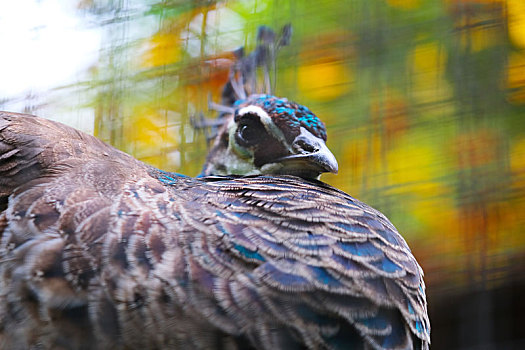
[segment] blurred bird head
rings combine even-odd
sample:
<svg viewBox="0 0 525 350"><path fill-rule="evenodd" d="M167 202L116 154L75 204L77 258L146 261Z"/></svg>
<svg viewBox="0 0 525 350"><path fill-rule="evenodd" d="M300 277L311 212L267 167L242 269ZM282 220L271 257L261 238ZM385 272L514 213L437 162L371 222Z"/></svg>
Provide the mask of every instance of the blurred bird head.
<svg viewBox="0 0 525 350"><path fill-rule="evenodd" d="M306 107L287 100L269 95L252 95L245 99L237 101L228 113L223 114L223 123L209 153L203 169L203 175L228 175L232 174L247 175L260 175L264 174L275 175L294 175L312 179L318 178L321 173L328 172L337 173L338 169L337 161L326 145L326 130L324 125L317 116Z"/></svg>

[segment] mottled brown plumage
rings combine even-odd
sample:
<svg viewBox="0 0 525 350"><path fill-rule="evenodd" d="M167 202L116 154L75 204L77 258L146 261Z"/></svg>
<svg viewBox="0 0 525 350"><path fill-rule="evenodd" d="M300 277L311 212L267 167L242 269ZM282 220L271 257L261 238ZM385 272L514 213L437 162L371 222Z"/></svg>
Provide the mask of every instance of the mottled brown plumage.
<svg viewBox="0 0 525 350"><path fill-rule="evenodd" d="M342 192L318 181L289 176L219 177L191 178L164 172L142 163L90 136L58 123L31 116L11 113L0 113L0 349L271 349L428 348L429 325L421 270L402 237L382 214Z"/></svg>

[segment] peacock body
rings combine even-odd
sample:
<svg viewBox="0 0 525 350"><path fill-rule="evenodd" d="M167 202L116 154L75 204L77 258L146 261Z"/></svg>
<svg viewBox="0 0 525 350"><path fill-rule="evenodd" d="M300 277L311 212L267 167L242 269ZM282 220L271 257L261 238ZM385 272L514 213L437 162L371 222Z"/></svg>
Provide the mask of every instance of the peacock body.
<svg viewBox="0 0 525 350"><path fill-rule="evenodd" d="M315 179L323 171L337 172L337 163L327 147L324 124L307 108L271 95L254 95L240 99L229 109L200 177L192 178L155 169L93 137L59 123L28 115L0 112L0 349L414 349L428 349L430 330L422 271L404 240L384 215L345 193Z"/></svg>

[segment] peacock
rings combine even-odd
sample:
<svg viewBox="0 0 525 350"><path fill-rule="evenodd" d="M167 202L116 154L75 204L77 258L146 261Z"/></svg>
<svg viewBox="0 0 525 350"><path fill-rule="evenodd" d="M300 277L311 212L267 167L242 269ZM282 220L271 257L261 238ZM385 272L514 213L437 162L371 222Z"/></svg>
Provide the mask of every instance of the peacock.
<svg viewBox="0 0 525 350"><path fill-rule="evenodd" d="M383 214L343 192L316 179L323 172L337 172L337 161L326 145L326 126L306 107L269 94L246 94L250 78L246 62L258 61L263 50L239 59L243 72L232 73L222 96L232 103L222 107L215 140L199 177L190 177L157 169L141 162L93 137L59 123L26 114L0 112L0 349L416 349L428 349L430 341L430 329L422 270L402 237ZM267 48L272 40L262 40L258 48Z"/></svg>

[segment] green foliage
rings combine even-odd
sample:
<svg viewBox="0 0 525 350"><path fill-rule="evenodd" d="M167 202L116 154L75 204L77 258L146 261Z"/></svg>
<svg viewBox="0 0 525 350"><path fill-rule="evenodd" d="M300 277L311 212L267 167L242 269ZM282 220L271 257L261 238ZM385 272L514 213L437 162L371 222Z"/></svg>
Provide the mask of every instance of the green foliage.
<svg viewBox="0 0 525 350"><path fill-rule="evenodd" d="M475 0L467 1L409 0L297 1L144 1L134 0L115 12L99 11L101 19L111 15L121 19L105 26L106 45L92 84L96 96L91 103L97 114L96 135L158 167L191 175L197 175L207 150L204 135L191 129L189 118L207 109L208 95L218 102L232 59L230 51L239 46L254 47L256 28L262 24L277 28L292 22L294 32L291 45L279 54L276 93L308 106L328 124L328 144L340 161L340 175L324 175L324 180L377 207L387 214L410 242L425 267L456 271L450 278L457 284L487 268L486 261L474 259L467 272L461 267L471 257L524 253L525 241L520 232L525 222L525 129L522 117L525 110L525 51L518 39L525 26L525 9L511 0L506 13L504 1ZM455 259L442 259L459 253Z"/></svg>

